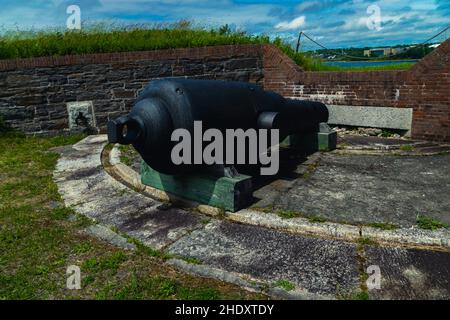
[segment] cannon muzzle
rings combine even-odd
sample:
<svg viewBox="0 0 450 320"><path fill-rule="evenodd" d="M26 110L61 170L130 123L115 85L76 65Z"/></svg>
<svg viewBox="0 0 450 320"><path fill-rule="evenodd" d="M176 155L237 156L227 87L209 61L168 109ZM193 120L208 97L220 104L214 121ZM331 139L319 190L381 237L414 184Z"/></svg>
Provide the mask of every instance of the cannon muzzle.
<svg viewBox="0 0 450 320"><path fill-rule="evenodd" d="M125 145L131 144L137 140L143 131L144 125L139 119L135 119L127 115L118 118L114 120L108 122L108 139L110 143L117 143Z"/></svg>

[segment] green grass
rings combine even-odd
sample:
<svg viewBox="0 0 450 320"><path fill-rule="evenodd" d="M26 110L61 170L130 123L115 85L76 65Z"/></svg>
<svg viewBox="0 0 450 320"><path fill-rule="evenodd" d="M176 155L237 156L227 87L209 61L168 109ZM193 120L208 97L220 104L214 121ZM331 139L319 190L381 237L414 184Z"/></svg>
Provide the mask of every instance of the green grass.
<svg viewBox="0 0 450 320"><path fill-rule="evenodd" d="M280 38L271 39L265 35L256 36L237 31L231 31L227 25L219 28L208 28L196 26L186 20L169 25L152 26L146 25L125 26L100 24L96 26L85 27L80 31L61 31L57 30L37 31L22 31L6 32L0 39L0 59L23 58L46 56L58 56L78 54L139 51L175 48L186 48L221 45L258 44L273 44L279 48L305 70L318 71L338 71L349 70L356 71L402 69L408 69L412 64L402 64L376 67L348 68L327 65L320 60L303 53L296 53L292 46Z"/></svg>
<svg viewBox="0 0 450 320"><path fill-rule="evenodd" d="M399 228L398 226L393 224L387 223L371 223L367 225L374 228L376 228L384 230L394 230Z"/></svg>
<svg viewBox="0 0 450 320"><path fill-rule="evenodd" d="M414 151L415 147L414 149L414 146L410 145L402 145L401 147L400 145L400 150L402 151L409 152Z"/></svg>
<svg viewBox="0 0 450 320"><path fill-rule="evenodd" d="M93 246L91 242L89 241L85 241L80 243L75 247L75 251L77 254L81 254L89 252L93 249Z"/></svg>
<svg viewBox="0 0 450 320"><path fill-rule="evenodd" d="M90 219L75 214L73 209L65 207L52 177L58 154L49 150L53 147L75 143L84 136L65 136L49 138L35 137L28 137L16 132L0 134L0 299L173 299L244 299L263 298L263 296L245 291L235 286L214 280L195 277L180 272L163 262L169 257L164 253L139 244L134 251L121 249L89 236L83 231L86 226L93 223ZM66 270L69 265L81 266L82 290L66 290Z"/></svg>
<svg viewBox="0 0 450 320"><path fill-rule="evenodd" d="M116 273L120 265L127 260L127 256L122 251L118 251L111 254L107 254L107 255L100 258L94 257L84 261L81 267L83 271L92 273L93 272L97 272L105 270L110 270Z"/></svg>
<svg viewBox="0 0 450 320"><path fill-rule="evenodd" d="M121 155L120 157L120 161L124 164L128 166L132 165L132 158L131 160L128 156L124 155Z"/></svg>
<svg viewBox="0 0 450 320"><path fill-rule="evenodd" d="M381 137L392 137L395 133L395 132L391 130L383 129L381 133Z"/></svg>
<svg viewBox="0 0 450 320"><path fill-rule="evenodd" d="M290 219L298 217L302 217L305 215L302 213L291 210L280 210L282 209L276 211L276 213L277 215L284 219Z"/></svg>
<svg viewBox="0 0 450 320"><path fill-rule="evenodd" d="M246 34L242 32L233 32L226 26L219 28L206 28L195 26L188 22L183 21L172 25L154 26L139 25L131 26L100 25L92 27L87 27L80 31L57 31L59 30L10 32L0 38L0 59L37 57L42 56L57 56L77 54L120 52L151 50L175 48L187 48L218 45L259 44L275 44L298 62L304 62L308 65L314 65L304 55L295 53L293 49L279 38L272 40L267 36L255 36Z"/></svg>
<svg viewBox="0 0 450 320"><path fill-rule="evenodd" d="M369 293L366 291L359 291L354 293L350 296L350 300L370 300Z"/></svg>
<svg viewBox="0 0 450 320"><path fill-rule="evenodd" d="M415 65L415 63L400 63L396 64L392 64L379 66L368 66L364 67L348 68L348 70L352 70L357 69L354 71L370 71L389 70L409 70L411 67Z"/></svg>
<svg viewBox="0 0 450 320"><path fill-rule="evenodd" d="M416 220L418 227L422 229L429 230L435 230L443 228L447 228L450 227L446 224L440 221L433 218L422 215L418 215Z"/></svg>
<svg viewBox="0 0 450 320"><path fill-rule="evenodd" d="M361 237L356 240L356 241L360 246L369 245L373 245L371 246L377 245L377 242L369 237Z"/></svg>
<svg viewBox="0 0 450 320"><path fill-rule="evenodd" d="M293 210L288 210L280 209L276 210L272 208L271 210L267 210L266 212L274 212L280 217L284 219L286 219L299 218L299 217L308 219L309 222L316 223L323 223L327 221L328 220L324 218L319 216L309 216L302 212L297 211Z"/></svg>
<svg viewBox="0 0 450 320"><path fill-rule="evenodd" d="M117 299L143 299L150 296L154 299L172 299L176 298L181 299L194 299L207 300L220 299L221 295L216 290L209 288L195 289L182 286L176 280L162 276L144 279L140 276L134 273L131 278L128 285L118 288L114 286L106 287L97 294L96 298L100 299L112 296Z"/></svg>
<svg viewBox="0 0 450 320"><path fill-rule="evenodd" d="M324 63L320 64L318 64L315 68L316 71L370 71L393 70L407 70L411 68L416 63L398 63L386 65L373 66L353 67L347 67L333 66L327 65Z"/></svg>
<svg viewBox="0 0 450 320"><path fill-rule="evenodd" d="M131 28L127 27L101 26L90 28L85 28L81 31L45 31L31 32L27 31L10 33L0 39L0 58L20 58L44 56L58 56L76 54L118 52L150 50L187 47L195 47L226 44L238 44L268 42L267 38L246 36L240 33L233 33L226 30L208 30L200 28L192 28L188 25L182 26L176 24L172 26L151 28L138 26Z"/></svg>
<svg viewBox="0 0 450 320"><path fill-rule="evenodd" d="M285 289L287 291L291 291L295 289L295 285L288 281L282 279L277 281L272 285L275 287L279 287Z"/></svg>
<svg viewBox="0 0 450 320"><path fill-rule="evenodd" d="M316 216L310 216L309 218L308 216L308 221L314 223L323 223L327 221L328 220L322 217Z"/></svg>
<svg viewBox="0 0 450 320"><path fill-rule="evenodd" d="M200 259L193 257L178 256L174 257L182 260L188 263L196 265L201 265L202 263L202 261Z"/></svg>
<svg viewBox="0 0 450 320"><path fill-rule="evenodd" d="M120 161L124 164L128 166L131 166L133 163L133 158L135 157L136 153L133 148L129 145L119 145L118 150L119 148L120 154Z"/></svg>
<svg viewBox="0 0 450 320"><path fill-rule="evenodd" d="M279 209L277 210L272 207L268 208L255 208L258 210L263 212L270 213L274 212L280 217L284 219L300 218L304 218L308 219L309 222L316 223L323 223L327 221L328 220L324 218L319 216L314 216L316 215L309 216L306 214L302 212L291 210Z"/></svg>
<svg viewBox="0 0 450 320"><path fill-rule="evenodd" d="M317 169L318 165L317 163L312 163L308 165L306 170L305 171L302 176L305 180L309 179L315 171Z"/></svg>

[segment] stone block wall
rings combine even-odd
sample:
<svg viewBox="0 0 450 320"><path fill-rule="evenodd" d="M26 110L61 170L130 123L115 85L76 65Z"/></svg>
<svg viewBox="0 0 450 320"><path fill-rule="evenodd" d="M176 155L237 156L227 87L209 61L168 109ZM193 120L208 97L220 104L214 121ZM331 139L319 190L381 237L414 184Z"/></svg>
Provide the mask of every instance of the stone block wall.
<svg viewBox="0 0 450 320"><path fill-rule="evenodd" d="M108 119L116 117L129 111L136 96L152 79L183 76L191 78L248 81L262 84L263 75L262 64L262 51L259 45L250 45L246 46L219 46L199 48L162 50L142 52L96 54L9 60L0 60L0 112L8 125L29 133L55 133L69 129L67 103L78 101L92 101L97 125L100 129L104 129Z"/></svg>

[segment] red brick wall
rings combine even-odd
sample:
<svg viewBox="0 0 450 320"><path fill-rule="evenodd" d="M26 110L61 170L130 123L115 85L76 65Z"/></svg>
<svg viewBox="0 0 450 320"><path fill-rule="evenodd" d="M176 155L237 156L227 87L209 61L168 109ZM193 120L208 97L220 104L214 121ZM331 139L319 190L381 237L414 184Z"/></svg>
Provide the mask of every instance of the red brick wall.
<svg viewBox="0 0 450 320"><path fill-rule="evenodd" d="M321 101L328 104L341 105L376 106L404 108L413 108L413 116L412 137L422 139L450 141L450 38L438 48L419 62L411 69L406 71L332 72L305 72L274 46L264 46L264 87L269 90L273 90L287 97L293 97Z"/></svg>

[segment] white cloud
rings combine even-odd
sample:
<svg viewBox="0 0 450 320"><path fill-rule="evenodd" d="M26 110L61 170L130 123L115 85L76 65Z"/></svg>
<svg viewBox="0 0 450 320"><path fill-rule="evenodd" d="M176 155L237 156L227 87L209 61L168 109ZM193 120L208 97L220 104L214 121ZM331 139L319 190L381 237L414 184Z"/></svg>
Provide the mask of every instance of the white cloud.
<svg viewBox="0 0 450 320"><path fill-rule="evenodd" d="M289 21L284 21L279 23L274 27L277 29L283 31L289 30L293 30L297 29L302 26L305 25L305 16L301 16Z"/></svg>
<svg viewBox="0 0 450 320"><path fill-rule="evenodd" d="M298 11L302 11L314 8L315 7L317 7L321 5L320 1L307 1L303 2L296 7Z"/></svg>

